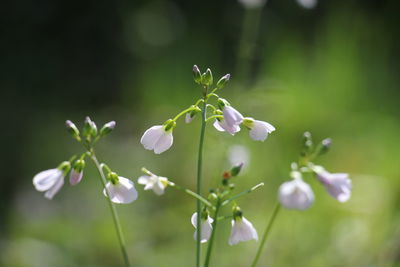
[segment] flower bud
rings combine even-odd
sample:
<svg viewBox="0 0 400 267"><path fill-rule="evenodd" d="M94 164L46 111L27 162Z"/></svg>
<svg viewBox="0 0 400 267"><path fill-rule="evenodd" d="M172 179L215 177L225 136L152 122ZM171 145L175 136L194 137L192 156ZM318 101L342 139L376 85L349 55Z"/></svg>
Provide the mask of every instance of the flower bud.
<svg viewBox="0 0 400 267"><path fill-rule="evenodd" d="M217 88L220 89L222 88L226 85L230 78L230 74L227 74L221 78L217 83Z"/></svg>
<svg viewBox="0 0 400 267"><path fill-rule="evenodd" d="M83 136L88 139L92 138L90 137L95 137L97 134L97 127L95 123L87 116L85 119L85 121L83 129Z"/></svg>
<svg viewBox="0 0 400 267"><path fill-rule="evenodd" d="M240 172L243 166L243 163L239 163L241 164L238 164L232 168L230 172L231 176L237 176Z"/></svg>
<svg viewBox="0 0 400 267"><path fill-rule="evenodd" d="M329 151L330 148L332 144L332 140L331 138L327 138L323 140L322 140L320 144L318 146L316 150L316 154L318 155L322 155Z"/></svg>
<svg viewBox="0 0 400 267"><path fill-rule="evenodd" d="M105 136L109 134L109 133L113 131L116 125L116 122L115 121L111 121L107 123L101 128L100 132L100 136Z"/></svg>
<svg viewBox="0 0 400 267"><path fill-rule="evenodd" d="M81 180L83 176L83 170L85 166L85 162L83 159L79 159L74 163L73 168L70 174L70 183L71 185L75 185L78 184Z"/></svg>
<svg viewBox="0 0 400 267"><path fill-rule="evenodd" d="M211 86L213 83L213 78L211 70L208 68L204 74L202 76L201 83L206 86Z"/></svg>
<svg viewBox="0 0 400 267"><path fill-rule="evenodd" d="M202 77L201 73L197 65L194 65L192 70L193 72L193 77L195 82L199 84L201 83Z"/></svg>
<svg viewBox="0 0 400 267"><path fill-rule="evenodd" d="M78 135L80 135L79 131L76 126L72 121L68 120L65 123L66 126L68 131L71 135L74 138L79 141L80 140L80 136Z"/></svg>

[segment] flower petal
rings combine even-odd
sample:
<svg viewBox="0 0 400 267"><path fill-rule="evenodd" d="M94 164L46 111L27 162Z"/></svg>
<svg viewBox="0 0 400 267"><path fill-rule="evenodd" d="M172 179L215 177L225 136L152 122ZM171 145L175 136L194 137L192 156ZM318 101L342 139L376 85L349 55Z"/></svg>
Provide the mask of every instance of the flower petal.
<svg viewBox="0 0 400 267"><path fill-rule="evenodd" d="M164 132L160 137L156 143L154 147L154 153L159 154L167 150L172 146L173 142L173 138L172 131L165 132L164 130Z"/></svg>
<svg viewBox="0 0 400 267"><path fill-rule="evenodd" d="M155 125L157 126L153 126L147 130L146 130L141 139L141 143L144 147L145 149L149 150L153 150L155 147L155 145L160 138L163 134L165 132L162 125Z"/></svg>
<svg viewBox="0 0 400 267"><path fill-rule="evenodd" d="M56 184L60 177L64 176L63 175L62 171L58 169L50 169L41 172L34 176L33 181L34 187L35 185L36 190L41 191L46 191L48 190Z"/></svg>
<svg viewBox="0 0 400 267"><path fill-rule="evenodd" d="M144 185L146 185L148 183L150 176L140 176L138 179L138 183Z"/></svg>
<svg viewBox="0 0 400 267"><path fill-rule="evenodd" d="M62 175L58 177L58 179L54 185L46 192L44 196L48 199L52 199L55 195L55 194L59 192L59 191L62 187L64 183L64 175L63 177Z"/></svg>
<svg viewBox="0 0 400 267"><path fill-rule="evenodd" d="M109 196L112 202L120 204L127 204L132 202L136 200L138 196L138 194L134 186L134 183L130 180L126 178L122 177L118 177L119 181L118 180L118 184L114 185L110 182L109 181L106 185L107 190L105 189L104 188L103 193L106 197L108 195L107 192L108 190Z"/></svg>

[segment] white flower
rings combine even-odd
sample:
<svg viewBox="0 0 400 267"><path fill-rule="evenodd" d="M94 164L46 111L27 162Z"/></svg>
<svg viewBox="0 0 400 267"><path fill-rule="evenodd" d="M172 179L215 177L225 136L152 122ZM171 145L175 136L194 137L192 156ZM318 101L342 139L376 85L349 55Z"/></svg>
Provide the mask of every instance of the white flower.
<svg viewBox="0 0 400 267"><path fill-rule="evenodd" d="M279 200L284 207L291 209L304 210L308 208L313 204L314 200L314 194L310 186L306 183L300 178L297 178L290 181L282 184L279 189Z"/></svg>
<svg viewBox="0 0 400 267"><path fill-rule="evenodd" d="M244 6L246 8L257 8L261 7L265 4L266 0L238 0L238 2Z"/></svg>
<svg viewBox="0 0 400 267"><path fill-rule="evenodd" d="M240 127L237 125L231 126L227 125L224 119L221 119L221 121L216 120L213 125L217 130L223 132L225 131L233 135L238 132L240 131Z"/></svg>
<svg viewBox="0 0 400 267"><path fill-rule="evenodd" d="M208 241L211 235L212 231L212 227L213 219L209 216L208 215L207 220L201 220L201 243L204 243ZM194 227L197 228L197 212L196 212L192 215L191 220L191 222ZM194 239L197 240L197 229L194 233Z"/></svg>
<svg viewBox="0 0 400 267"><path fill-rule="evenodd" d="M141 139L141 143L144 147L145 149L150 150L154 150L154 153L159 154L167 150L172 146L173 142L172 128L167 131L165 130L165 126L161 125L157 125L148 129L143 135Z"/></svg>
<svg viewBox="0 0 400 267"><path fill-rule="evenodd" d="M118 176L118 181L116 181L114 185L112 182L107 182L105 190L104 188L103 193L107 198L108 194L112 202L120 204L127 204L132 202L136 200L138 196L138 194L134 186L134 183L130 180L126 178Z"/></svg>
<svg viewBox="0 0 400 267"><path fill-rule="evenodd" d="M237 110L230 106L225 105L223 109L223 112L224 120L229 127L238 126L242 123L243 119L243 118L242 114L237 111Z"/></svg>
<svg viewBox="0 0 400 267"><path fill-rule="evenodd" d="M185 119L185 123L187 123L187 124L192 122L194 118L194 116L192 117L190 112L188 113L186 113Z"/></svg>
<svg viewBox="0 0 400 267"><path fill-rule="evenodd" d="M273 133L271 132L275 131L275 127L268 123L263 121L255 120L252 118L245 118L243 122L244 125L250 129L249 134L252 139L258 141L265 141L268 136L268 134Z"/></svg>
<svg viewBox="0 0 400 267"><path fill-rule="evenodd" d="M138 183L144 185L145 185L144 190L148 190L152 189L153 190L155 194L160 195L164 194L165 189L168 184L168 180L166 177L162 177L149 173L150 175L138 177Z"/></svg>
<svg viewBox="0 0 400 267"><path fill-rule="evenodd" d="M314 172L315 171L319 180L325 187L329 194L340 202L345 202L349 200L351 196L352 183L347 173L330 173L319 166L314 167Z"/></svg>
<svg viewBox="0 0 400 267"><path fill-rule="evenodd" d="M232 229L231 234L229 240L229 245L234 245L240 242L248 241L253 239L257 241L258 239L258 235L256 230L253 226L251 222L250 222L244 217L237 217L236 219L232 220Z"/></svg>
<svg viewBox="0 0 400 267"><path fill-rule="evenodd" d="M64 176L63 171L57 168L53 169L51 169L43 171L34 176L33 180L33 184L38 191L42 192L46 191L45 195L44 196L49 199L52 199L56 193L60 190L64 183Z"/></svg>
<svg viewBox="0 0 400 267"><path fill-rule="evenodd" d="M73 169L72 169L70 173L70 178L69 180L71 185L75 185L79 183L82 179L83 175L83 171L81 171L79 172Z"/></svg>

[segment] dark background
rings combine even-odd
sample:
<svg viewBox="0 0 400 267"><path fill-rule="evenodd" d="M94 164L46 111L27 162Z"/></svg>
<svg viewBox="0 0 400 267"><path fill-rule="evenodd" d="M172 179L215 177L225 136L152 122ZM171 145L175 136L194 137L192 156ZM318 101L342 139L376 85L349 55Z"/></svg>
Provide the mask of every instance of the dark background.
<svg viewBox="0 0 400 267"><path fill-rule="evenodd" d="M295 0L269 1L262 10L246 10L236 1L20 1L1 2L0 82L1 94L2 171L0 183L0 221L1 261L4 266L51 266L55 259L57 266L119 266L120 259L109 214L101 195L94 169L89 166L83 184L63 191L52 201L46 201L31 185L32 176L41 170L54 167L80 149L64 130L64 120L71 119L80 125L87 114L100 124L113 120L117 120L117 129L99 148L102 159L135 181L140 174L140 167L145 166L188 187L194 186L198 121L189 126L177 125L174 148L159 157L143 149L139 143L140 136L150 126L161 123L195 101L200 95L191 77L191 66L197 63L202 70L210 66L216 78L232 72L231 84L220 94L229 99L240 111L270 122L278 128L264 144L251 142L245 133L232 139L210 128L206 154L210 154L206 174L215 175L223 171L216 162L223 162L229 146L238 143L249 148L252 160L243 188L264 180L266 185L263 193L256 193L247 199L248 215L260 232L271 209L279 184L288 179L289 163L296 159L302 132L310 130L318 140L330 136L335 140L332 152L324 157L323 162L332 171L349 172L353 178L354 195L350 203L340 204L326 196L323 188L316 189L317 200L312 209L303 213L286 211L271 238L263 262L273 266L395 266L399 256L399 143L399 5L398 1L319 1L314 9L304 9ZM121 208L132 260L140 266L185 266L195 257L189 220L194 208L194 202L172 190L161 199L137 186L141 195L137 203ZM221 233L215 266L246 266L257 244L245 244L232 248L226 245L229 226ZM249 53L241 57L238 48L241 40ZM255 31L254 40L243 32ZM251 205L262 202L263 208Z"/></svg>

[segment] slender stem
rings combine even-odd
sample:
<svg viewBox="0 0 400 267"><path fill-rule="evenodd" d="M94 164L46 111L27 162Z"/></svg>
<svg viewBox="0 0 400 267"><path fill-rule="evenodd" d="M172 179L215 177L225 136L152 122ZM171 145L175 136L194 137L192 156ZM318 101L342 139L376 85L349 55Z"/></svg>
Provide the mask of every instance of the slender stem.
<svg viewBox="0 0 400 267"><path fill-rule="evenodd" d="M260 183L256 185L251 188L240 193L226 200L222 203L222 207L223 206L227 204L233 200L238 198L246 194L250 193L259 188L265 185L263 184L265 183Z"/></svg>
<svg viewBox="0 0 400 267"><path fill-rule="evenodd" d="M121 249L125 263L126 267L129 267L130 265L129 259L127 254L125 242L123 234L118 215L116 208L114 204L109 197L107 197L108 203L112 214L113 220L118 237ZM108 196L110 195L108 189L107 191L106 185L107 181L102 168L101 165L97 159L93 149L91 149L91 158L95 165L100 175L100 179L103 186L106 190L106 192Z"/></svg>
<svg viewBox="0 0 400 267"><path fill-rule="evenodd" d="M210 117L206 119L207 122L211 120L220 118L221 120L223 117L223 115L212 115L214 116L210 116Z"/></svg>
<svg viewBox="0 0 400 267"><path fill-rule="evenodd" d="M204 99L202 111L202 119L200 135L198 155L197 174L197 192L196 190L197 195L201 196L202 194L202 166L203 148L205 132L206 120L206 99ZM196 267L200 267L201 249L201 220L199 219L198 218L197 223L196 250ZM197 201L197 213L198 217L200 216L202 208L202 203L198 198Z"/></svg>
<svg viewBox="0 0 400 267"><path fill-rule="evenodd" d="M173 121L175 121L181 117L183 115L197 108L193 106L190 107L184 110L178 114L173 118Z"/></svg>
<svg viewBox="0 0 400 267"><path fill-rule="evenodd" d="M170 181L168 183L170 186L180 190L194 197L198 200L199 200L204 204L214 210L215 208L210 202L203 197L188 189L184 187L178 185Z"/></svg>
<svg viewBox="0 0 400 267"><path fill-rule="evenodd" d="M279 202L277 202L275 206L272 214L267 225L258 249L257 253L251 266L251 267L255 267L257 264L266 241L273 224L277 215L279 211L281 206Z"/></svg>
<svg viewBox="0 0 400 267"><path fill-rule="evenodd" d="M210 262L211 254L215 237L216 230L218 221L218 215L221 205L221 203L220 198L218 198L215 211L214 218L215 218L212 225L212 231L211 235L207 249L207 252L204 267L208 267Z"/></svg>

